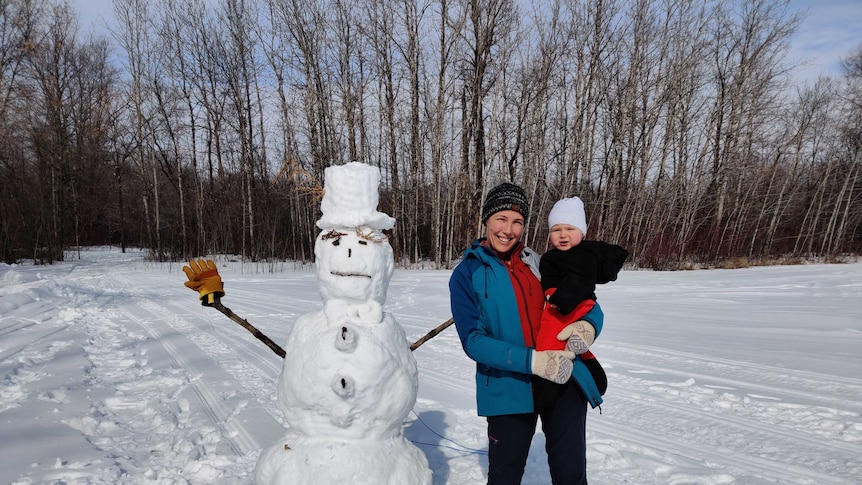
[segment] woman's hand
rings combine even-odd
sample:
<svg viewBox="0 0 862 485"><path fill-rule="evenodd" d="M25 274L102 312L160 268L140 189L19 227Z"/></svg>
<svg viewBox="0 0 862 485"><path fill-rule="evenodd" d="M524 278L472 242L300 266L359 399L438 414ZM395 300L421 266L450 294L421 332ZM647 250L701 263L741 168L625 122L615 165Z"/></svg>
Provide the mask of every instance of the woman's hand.
<svg viewBox="0 0 862 485"><path fill-rule="evenodd" d="M575 354L570 351L538 351L534 350L532 354L532 360L531 365L533 374L556 383L561 384L566 383L571 376Z"/></svg>
<svg viewBox="0 0 862 485"><path fill-rule="evenodd" d="M561 341L567 341L565 349L572 352L576 355L580 355L588 351L595 339L595 329L587 320L580 320L568 325L557 335L557 339Z"/></svg>

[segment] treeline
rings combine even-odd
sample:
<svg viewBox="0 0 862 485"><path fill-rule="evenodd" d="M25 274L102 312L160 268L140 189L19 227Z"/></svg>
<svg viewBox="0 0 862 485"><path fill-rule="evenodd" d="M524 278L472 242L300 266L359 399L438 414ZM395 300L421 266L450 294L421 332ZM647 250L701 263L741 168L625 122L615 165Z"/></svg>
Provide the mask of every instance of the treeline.
<svg viewBox="0 0 862 485"><path fill-rule="evenodd" d="M588 205L589 237L623 244L642 267L671 268L690 262L711 264L731 258L839 257L862 250L862 162L862 47L847 54L843 75L799 86L783 57L802 17L781 0L550 0L539 5L509 0L332 0L113 0L116 19L108 34L83 33L67 4L48 0L0 0L0 254L7 263L30 257L47 263L60 260L68 247L105 244L145 246L156 260L180 260L215 253L237 254L252 261L273 258L312 260L324 167L356 160L378 166L382 171L381 209L398 219L390 238L399 263L448 267L481 229L478 216L484 193L499 182L512 181L526 187L532 199L527 244L544 251L547 213L556 198L578 194Z"/></svg>

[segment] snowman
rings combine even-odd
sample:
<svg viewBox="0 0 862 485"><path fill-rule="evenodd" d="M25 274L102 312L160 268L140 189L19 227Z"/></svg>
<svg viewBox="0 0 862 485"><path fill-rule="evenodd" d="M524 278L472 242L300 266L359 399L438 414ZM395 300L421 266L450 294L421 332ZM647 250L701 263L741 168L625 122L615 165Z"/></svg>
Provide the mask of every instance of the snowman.
<svg viewBox="0 0 862 485"><path fill-rule="evenodd" d="M393 227L395 219L376 210L378 201L379 169L365 164L354 162L325 169L324 197L321 204L322 216L316 225L322 230L314 243L318 285L323 301L323 310L299 316L290 330L284 350L286 354L278 385L278 402L289 427L284 437L262 452L255 469L255 480L259 485L294 484L431 484L431 472L424 454L403 436L403 423L416 402L418 385L417 368L402 328L382 307L394 268L392 248L382 231Z"/></svg>

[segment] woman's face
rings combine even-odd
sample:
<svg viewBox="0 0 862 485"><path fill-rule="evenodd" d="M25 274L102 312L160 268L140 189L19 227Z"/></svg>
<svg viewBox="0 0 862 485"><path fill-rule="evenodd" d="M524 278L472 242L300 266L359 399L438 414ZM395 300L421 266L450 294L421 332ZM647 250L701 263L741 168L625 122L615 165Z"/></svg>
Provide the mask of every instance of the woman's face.
<svg viewBox="0 0 862 485"><path fill-rule="evenodd" d="M525 223L523 215L518 212L510 210L503 210L493 214L486 220L487 235L487 239L490 246L499 253L505 253L511 250L518 242L525 228Z"/></svg>

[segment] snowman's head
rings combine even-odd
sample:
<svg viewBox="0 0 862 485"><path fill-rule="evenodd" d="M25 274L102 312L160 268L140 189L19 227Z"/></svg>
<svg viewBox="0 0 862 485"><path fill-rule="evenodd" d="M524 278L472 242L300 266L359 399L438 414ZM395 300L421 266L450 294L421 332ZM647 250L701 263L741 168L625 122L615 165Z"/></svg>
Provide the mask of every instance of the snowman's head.
<svg viewBox="0 0 862 485"><path fill-rule="evenodd" d="M350 228L338 228L324 229L318 236L315 243L315 255L319 288L324 301L339 299L354 303L361 303L371 300L377 301L381 305L385 302L387 289L394 270L393 252L386 236L381 232L365 226Z"/></svg>

